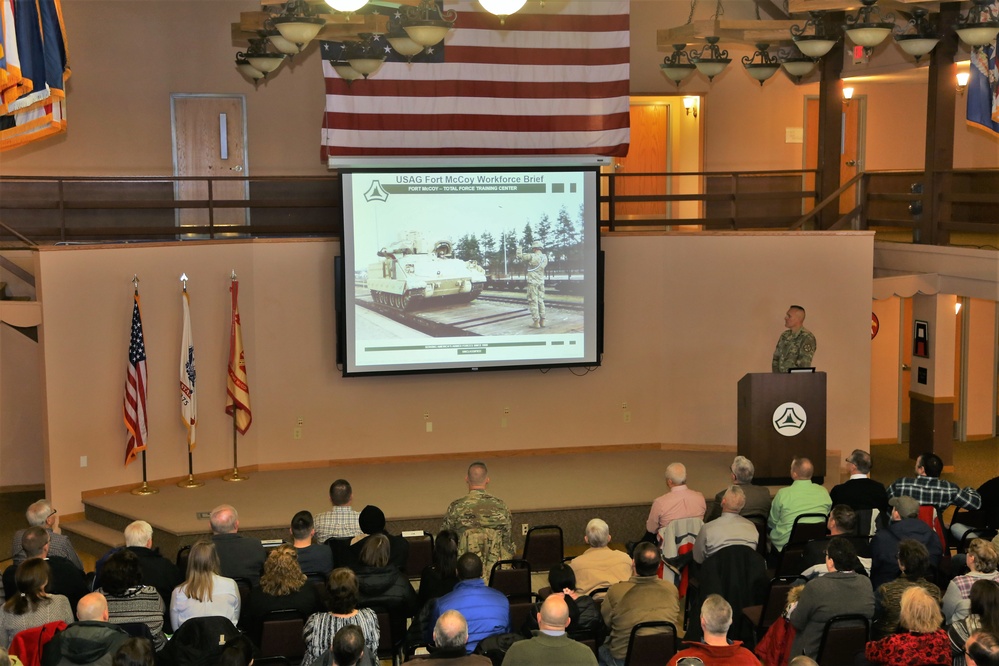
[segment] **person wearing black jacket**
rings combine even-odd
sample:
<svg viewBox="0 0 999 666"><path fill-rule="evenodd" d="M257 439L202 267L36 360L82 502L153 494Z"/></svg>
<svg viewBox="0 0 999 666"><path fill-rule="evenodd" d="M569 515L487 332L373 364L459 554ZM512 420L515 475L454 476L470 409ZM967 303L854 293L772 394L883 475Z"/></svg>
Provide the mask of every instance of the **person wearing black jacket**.
<svg viewBox="0 0 999 666"><path fill-rule="evenodd" d="M368 538L360 554L360 565L357 570L357 576L359 587L359 606L370 608L376 612L387 612L395 618L410 618L418 611L418 598L407 577L397 568L389 563L390 546L388 537L383 534L376 534Z"/></svg>

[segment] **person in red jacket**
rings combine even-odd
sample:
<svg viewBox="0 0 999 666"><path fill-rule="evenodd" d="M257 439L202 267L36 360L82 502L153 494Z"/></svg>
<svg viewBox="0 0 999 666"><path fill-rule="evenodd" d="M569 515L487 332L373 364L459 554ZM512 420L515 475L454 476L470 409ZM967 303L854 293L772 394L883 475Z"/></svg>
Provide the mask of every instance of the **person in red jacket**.
<svg viewBox="0 0 999 666"><path fill-rule="evenodd" d="M704 636L704 642L685 642L688 647L676 653L667 666L674 666L685 657L699 658L706 664L722 664L734 666L759 666L760 661L751 651L743 647L741 641L730 641L726 636L733 619L731 605L717 593L708 596L702 604L700 622Z"/></svg>

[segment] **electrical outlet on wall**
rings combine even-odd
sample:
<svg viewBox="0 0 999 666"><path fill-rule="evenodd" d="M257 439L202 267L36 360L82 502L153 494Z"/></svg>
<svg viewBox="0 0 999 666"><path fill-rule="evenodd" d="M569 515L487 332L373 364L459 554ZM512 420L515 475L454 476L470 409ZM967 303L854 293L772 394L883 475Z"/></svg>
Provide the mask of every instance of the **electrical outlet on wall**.
<svg viewBox="0 0 999 666"><path fill-rule="evenodd" d="M524 523L523 525L522 523L522 535L526 536L528 533L529 529L529 525L528 523Z"/></svg>

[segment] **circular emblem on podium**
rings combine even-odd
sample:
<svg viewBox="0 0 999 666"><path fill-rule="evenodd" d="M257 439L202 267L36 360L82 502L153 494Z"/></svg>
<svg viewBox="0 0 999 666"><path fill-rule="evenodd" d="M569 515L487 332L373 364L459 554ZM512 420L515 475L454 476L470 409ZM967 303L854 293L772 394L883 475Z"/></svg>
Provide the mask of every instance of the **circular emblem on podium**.
<svg viewBox="0 0 999 666"><path fill-rule="evenodd" d="M802 406L793 402L785 402L777 407L773 413L772 422L776 431L783 436L790 437L797 435L804 429L807 421L807 416L806 412Z"/></svg>

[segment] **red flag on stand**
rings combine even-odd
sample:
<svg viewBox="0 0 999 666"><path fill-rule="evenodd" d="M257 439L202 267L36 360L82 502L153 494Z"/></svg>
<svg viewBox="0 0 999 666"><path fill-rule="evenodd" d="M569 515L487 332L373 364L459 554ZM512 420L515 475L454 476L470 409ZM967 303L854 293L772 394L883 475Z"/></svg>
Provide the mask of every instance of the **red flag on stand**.
<svg viewBox="0 0 999 666"><path fill-rule="evenodd" d="M243 346L241 332L240 316L238 310L238 280L233 279L230 288L232 300L232 314L230 338L230 347L228 367L226 413L230 416L234 415L236 427L240 434L245 434L251 423L252 419Z"/></svg>

